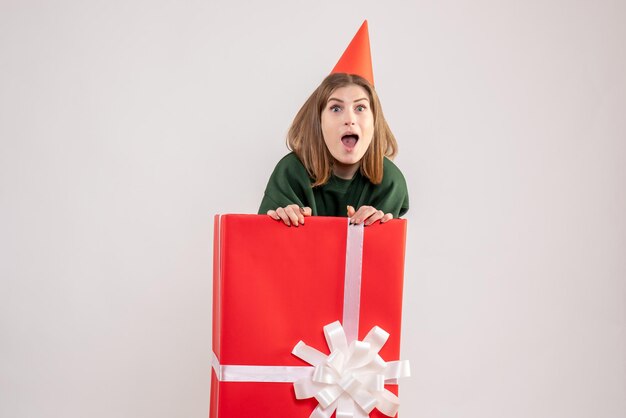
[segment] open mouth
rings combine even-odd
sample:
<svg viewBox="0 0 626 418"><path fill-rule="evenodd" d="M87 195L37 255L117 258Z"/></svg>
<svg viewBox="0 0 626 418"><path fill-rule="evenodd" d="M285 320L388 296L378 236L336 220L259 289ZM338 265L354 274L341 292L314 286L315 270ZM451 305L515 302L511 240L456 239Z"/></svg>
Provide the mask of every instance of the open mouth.
<svg viewBox="0 0 626 418"><path fill-rule="evenodd" d="M341 141L346 148L350 149L350 150L354 148L359 139L359 136L355 134L348 134L341 137Z"/></svg>

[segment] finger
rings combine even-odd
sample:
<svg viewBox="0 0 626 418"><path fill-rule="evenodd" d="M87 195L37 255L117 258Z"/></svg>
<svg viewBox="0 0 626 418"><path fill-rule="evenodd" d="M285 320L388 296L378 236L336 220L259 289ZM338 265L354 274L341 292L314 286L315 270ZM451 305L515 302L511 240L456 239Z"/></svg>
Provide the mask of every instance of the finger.
<svg viewBox="0 0 626 418"><path fill-rule="evenodd" d="M309 207L301 207L300 210L303 215L303 216L307 217L308 216L312 216L312 209Z"/></svg>
<svg viewBox="0 0 626 418"><path fill-rule="evenodd" d="M390 213L388 213L384 215L380 222L383 223L384 223L392 219L393 219L393 215Z"/></svg>
<svg viewBox="0 0 626 418"><path fill-rule="evenodd" d="M355 208L349 205L347 207L347 215L350 219L355 213Z"/></svg>
<svg viewBox="0 0 626 418"><path fill-rule="evenodd" d="M352 209L349 213L348 217L350 218L350 223L352 224L356 224L357 215L359 214L362 208L362 207L355 211L353 207L350 206L351 210Z"/></svg>
<svg viewBox="0 0 626 418"><path fill-rule="evenodd" d="M290 205L284 208L284 209L291 222L291 224L295 226L299 226L299 209L297 205Z"/></svg>
<svg viewBox="0 0 626 418"><path fill-rule="evenodd" d="M369 206L364 206L360 208L359 209L355 215L354 214L355 223L358 224L362 223L371 216L377 212L376 208Z"/></svg>
<svg viewBox="0 0 626 418"><path fill-rule="evenodd" d="M376 212L376 209L370 206L361 206L357 211L351 218L353 224L359 224Z"/></svg>
<svg viewBox="0 0 626 418"><path fill-rule="evenodd" d="M275 210L268 210L267 212L267 216L268 215L275 220L279 221L280 219L280 218L277 214Z"/></svg>
<svg viewBox="0 0 626 418"><path fill-rule="evenodd" d="M370 225L379 220L383 218L385 214L380 210L378 210L368 218L365 220L364 225L366 226Z"/></svg>
<svg viewBox="0 0 626 418"><path fill-rule="evenodd" d="M285 225L290 226L291 226L291 223L289 217L286 213L284 208L280 207L282 208L275 209L277 214L284 223Z"/></svg>
<svg viewBox="0 0 626 418"><path fill-rule="evenodd" d="M291 204L293 205L289 205L289 208L293 210L293 212L296 216L297 217L297 221L296 226L298 226L298 224L304 224L304 216L301 211L301 207L295 204Z"/></svg>

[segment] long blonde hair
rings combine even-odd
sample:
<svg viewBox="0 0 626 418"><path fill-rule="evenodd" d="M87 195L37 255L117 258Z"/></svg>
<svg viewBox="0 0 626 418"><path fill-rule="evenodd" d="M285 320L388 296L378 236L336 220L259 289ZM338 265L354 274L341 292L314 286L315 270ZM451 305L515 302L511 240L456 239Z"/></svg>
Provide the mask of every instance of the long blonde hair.
<svg viewBox="0 0 626 418"><path fill-rule="evenodd" d="M350 85L356 85L361 87L368 93L374 120L374 131L372 140L361 161L360 172L374 184L378 184L382 181L384 157L393 158L397 153L398 148L396 140L384 117L379 99L374 89L367 80L357 75L342 73L328 75L306 101L295 117L288 132L287 145L300 159L313 181L313 187L325 184L331 177L333 158L324 142L321 125L321 114L326 105L329 98L336 89Z"/></svg>

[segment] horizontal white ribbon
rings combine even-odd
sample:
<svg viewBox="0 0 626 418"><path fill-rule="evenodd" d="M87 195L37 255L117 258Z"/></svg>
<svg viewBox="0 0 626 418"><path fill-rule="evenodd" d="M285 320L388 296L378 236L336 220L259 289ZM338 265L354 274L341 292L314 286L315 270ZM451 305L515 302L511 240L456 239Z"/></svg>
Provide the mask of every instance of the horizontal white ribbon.
<svg viewBox="0 0 626 418"><path fill-rule="evenodd" d="M266 366L234 365L220 365L216 355L212 352L212 366L219 381L232 382L269 382L278 383L282 382L293 383L300 379L312 376L315 367L307 366Z"/></svg>

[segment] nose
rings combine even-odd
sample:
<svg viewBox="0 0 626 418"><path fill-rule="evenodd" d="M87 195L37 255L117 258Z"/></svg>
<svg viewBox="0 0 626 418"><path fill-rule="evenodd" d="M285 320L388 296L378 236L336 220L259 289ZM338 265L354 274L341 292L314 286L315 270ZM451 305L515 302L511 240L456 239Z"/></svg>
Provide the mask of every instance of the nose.
<svg viewBox="0 0 626 418"><path fill-rule="evenodd" d="M344 114L345 119L344 122L345 125L350 126L355 125L356 120L356 116L354 112L351 109L347 111Z"/></svg>

